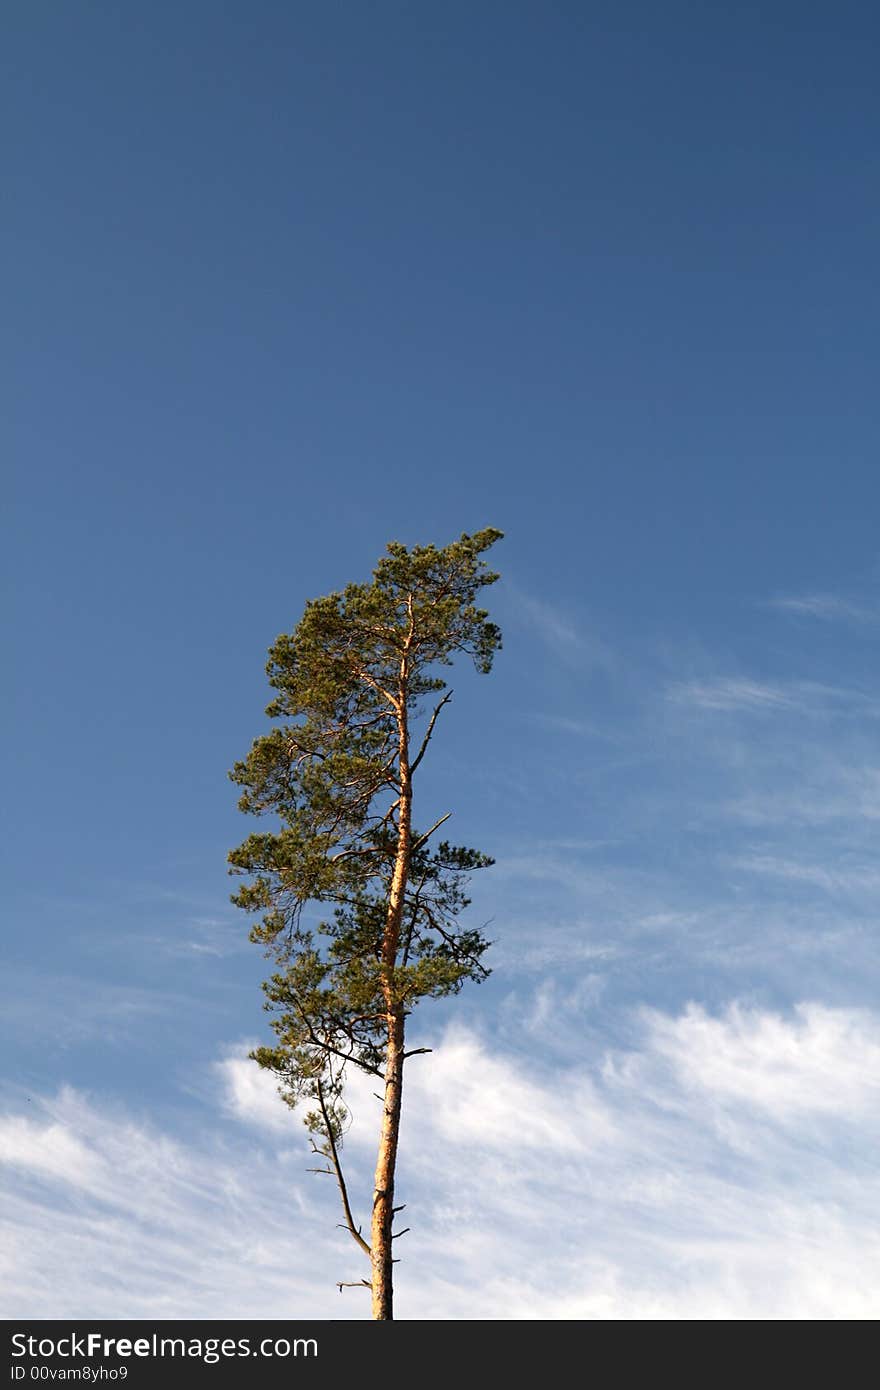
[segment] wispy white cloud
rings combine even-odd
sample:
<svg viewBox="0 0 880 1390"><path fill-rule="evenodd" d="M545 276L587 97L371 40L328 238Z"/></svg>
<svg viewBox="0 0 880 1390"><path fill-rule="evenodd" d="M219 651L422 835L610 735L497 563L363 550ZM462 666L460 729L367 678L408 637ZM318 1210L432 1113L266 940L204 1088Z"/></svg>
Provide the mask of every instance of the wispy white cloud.
<svg viewBox="0 0 880 1390"><path fill-rule="evenodd" d="M750 854L730 857L731 865L751 873L820 889L831 894L876 894L880 887L880 867L855 863L823 862L809 862L767 854Z"/></svg>
<svg viewBox="0 0 880 1390"><path fill-rule="evenodd" d="M0 1160L6 1168L0 1202L0 1227L10 1266L1 1273L6 1316L217 1317L235 1307L242 1317L261 1317L268 1306L278 1316L319 1315L327 1309L326 1287L332 1288L332 1244L323 1240L324 1226L311 1209L300 1165L253 1148L228 1150L217 1134L207 1143L175 1139L151 1124L64 1088L55 1099L35 1100L27 1115L9 1114L0 1118Z"/></svg>
<svg viewBox="0 0 880 1390"><path fill-rule="evenodd" d="M790 767L780 762L762 766L756 758L752 768L753 787L725 804L726 813L756 826L826 825L836 822L852 826L855 837L860 825L880 820L880 766L854 766L841 759L824 756L821 749L814 749L811 760L806 753L802 767Z"/></svg>
<svg viewBox="0 0 880 1390"><path fill-rule="evenodd" d="M63 1049L97 1038L106 1044L119 1042L143 1031L150 1021L192 1006L192 1002L184 993L92 977L85 983L81 976L11 966L5 975L7 995L1 1017L3 1029L21 1040L38 1032L42 1040L48 1031L50 1046Z"/></svg>
<svg viewBox="0 0 880 1390"><path fill-rule="evenodd" d="M272 1133L291 1136L291 1111L288 1105L280 1099L277 1082L271 1074L254 1063L248 1056L252 1044L244 1042L227 1049L225 1054L214 1066L221 1083L221 1096L224 1110L237 1120Z"/></svg>
<svg viewBox="0 0 880 1390"><path fill-rule="evenodd" d="M433 1054L411 1065L399 1186L412 1230L400 1247L399 1316L448 1319L480 1318L873 1318L880 1314L880 1181L873 1158L880 1125L880 1019L873 1013L805 1003L784 1014L736 1003L717 1013L695 1004L680 1013L645 1012L629 1047L608 1052L584 1047L561 1069L547 1070L526 1051L504 1051L460 1026L444 1035ZM68 1091L29 1114L0 1118L0 1158L8 1170L0 1210L17 1270L8 1272L5 1305L11 1316L367 1316L355 1292L341 1305L332 1283L358 1269L358 1253L334 1227L334 1192L301 1172L308 1162L302 1128L255 1066L229 1052L218 1070L226 1105L243 1127L240 1140L200 1123L186 1141ZM370 1148L354 1132L348 1148L355 1201L365 1203L369 1188Z"/></svg>
<svg viewBox="0 0 880 1390"><path fill-rule="evenodd" d="M592 667L606 671L614 670L616 662L612 649L596 632L589 629L580 621L576 621L561 605L525 592L509 579L504 585L512 600L514 613L552 652L559 659L569 664Z"/></svg>
<svg viewBox="0 0 880 1390"><path fill-rule="evenodd" d="M880 704L875 696L859 690L810 680L792 680L772 683L737 677L719 677L674 683L667 688L667 699L681 705L719 711L764 712L829 717L839 715L877 717L880 713Z"/></svg>
<svg viewBox="0 0 880 1390"><path fill-rule="evenodd" d="M467 1145L474 1151L520 1152L545 1150L561 1158L576 1153L583 1155L612 1136L614 1125L609 1112L596 1093L594 1084L584 1069L572 1068L565 1074L555 1077L556 1086L531 1074L531 1069L519 1059L494 1055L483 1042L469 1031L451 1029L427 1066L413 1072L409 1091L415 1094L415 1110L422 1126L452 1145ZM422 1144L418 1151L428 1152Z"/></svg>
<svg viewBox="0 0 880 1390"><path fill-rule="evenodd" d="M824 621L844 621L852 623L872 623L877 621L878 616L877 612L836 595L828 593L815 593L798 596L782 596L770 599L767 605L783 612Z"/></svg>
<svg viewBox="0 0 880 1390"><path fill-rule="evenodd" d="M208 955L220 958L246 952L248 945L247 934L242 932L241 923L229 917L193 916L181 922L179 935L162 937L161 946L165 952L172 955Z"/></svg>
<svg viewBox="0 0 880 1390"><path fill-rule="evenodd" d="M584 739L597 739L605 743L620 743L620 735L612 730L602 726L599 722L581 718L537 712L528 716L531 721L559 733L572 735Z"/></svg>
<svg viewBox="0 0 880 1390"><path fill-rule="evenodd" d="M677 683L668 688L667 698L675 702L707 709L722 710L771 710L792 706L791 694L780 686L739 678L718 678L710 680Z"/></svg>
<svg viewBox="0 0 880 1390"><path fill-rule="evenodd" d="M650 1044L635 1064L652 1066L662 1059L672 1067L681 1093L711 1098L718 1103L736 1105L754 1116L763 1112L768 1118L789 1123L807 1114L832 1116L855 1123L880 1123L880 1020L866 1011L835 1009L815 1003L801 1003L787 1016L734 1004L717 1018L693 1003L677 1018L653 1011L646 1014Z"/></svg>
<svg viewBox="0 0 880 1390"><path fill-rule="evenodd" d="M102 1179L107 1178L106 1165L93 1150L88 1147L70 1126L61 1121L52 1120L40 1122L23 1115L9 1115L0 1124L0 1163L39 1177L53 1178L66 1186L100 1190ZM62 1091L59 1101L61 1111L72 1099L72 1092Z"/></svg>

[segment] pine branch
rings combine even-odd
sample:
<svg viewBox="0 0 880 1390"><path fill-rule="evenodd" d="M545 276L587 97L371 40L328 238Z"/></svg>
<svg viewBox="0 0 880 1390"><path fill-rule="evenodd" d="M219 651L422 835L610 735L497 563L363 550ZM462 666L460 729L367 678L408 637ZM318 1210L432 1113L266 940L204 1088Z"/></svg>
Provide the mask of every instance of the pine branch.
<svg viewBox="0 0 880 1390"><path fill-rule="evenodd" d="M307 1032L309 1041L312 1045L321 1049L328 1054L332 1054L344 1062L352 1062L362 1070L381 1079L384 1074L379 1068L370 1066L357 1058L352 1052L346 1053L318 1036L311 1022L294 1000L294 1005Z"/></svg>
<svg viewBox="0 0 880 1390"><path fill-rule="evenodd" d="M346 1185L340 1163L332 1125L325 1103L322 1084L319 1078L316 1083L317 1095L326 1131L330 1152L327 1156L332 1163L338 1184L345 1217L345 1225L354 1240L367 1256L371 1258L371 1249L362 1236L360 1230L355 1224L350 1205Z"/></svg>
<svg viewBox="0 0 880 1390"><path fill-rule="evenodd" d="M452 699L453 691L448 691L435 708L433 712L417 756L411 765L411 775L415 773L427 749L436 721L443 706Z"/></svg>
<svg viewBox="0 0 880 1390"><path fill-rule="evenodd" d="M443 816L424 834L417 839L411 847L410 854L414 853L418 849L419 849L436 830L449 819L452 813L450 812Z"/></svg>

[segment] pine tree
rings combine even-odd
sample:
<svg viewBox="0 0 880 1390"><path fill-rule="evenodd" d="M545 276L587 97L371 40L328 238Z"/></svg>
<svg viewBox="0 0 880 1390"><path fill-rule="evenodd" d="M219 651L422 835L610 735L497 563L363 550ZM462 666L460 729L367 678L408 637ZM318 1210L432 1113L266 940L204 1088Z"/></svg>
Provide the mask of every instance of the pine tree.
<svg viewBox="0 0 880 1390"><path fill-rule="evenodd" d="M266 672L276 693L266 712L277 723L229 773L241 788L240 810L274 818L275 829L252 834L228 856L232 873L248 876L232 901L260 918L250 932L277 967L263 987L276 1041L251 1055L279 1079L281 1095L292 1106L304 1104L313 1147L338 1183L347 1230L370 1261L371 1277L357 1281L371 1288L374 1319L391 1319L395 1180L405 1062L427 1048L406 1049L407 1020L420 1000L455 995L467 980L482 981L489 974L482 960L489 943L479 929L460 925L470 873L493 862L476 850L434 840L450 811L423 830L413 822L413 780L429 748L439 716L453 695L440 673L460 653L488 674L501 641L500 631L477 602L479 591L497 579L481 557L502 535L488 528L441 548L390 543L370 582L308 602L297 628L272 645ZM343 1096L346 1072L352 1065L381 1081L384 1094L368 1241L354 1217L339 1155L348 1116ZM426 696L434 709L423 715Z"/></svg>

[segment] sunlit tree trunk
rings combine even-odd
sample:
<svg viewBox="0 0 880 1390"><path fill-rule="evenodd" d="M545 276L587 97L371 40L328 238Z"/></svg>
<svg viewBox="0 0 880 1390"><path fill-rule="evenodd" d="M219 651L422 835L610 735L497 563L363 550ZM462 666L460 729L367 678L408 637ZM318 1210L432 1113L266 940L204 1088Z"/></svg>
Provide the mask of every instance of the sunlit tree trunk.
<svg viewBox="0 0 880 1390"><path fill-rule="evenodd" d="M371 1225L372 1315L377 1320L393 1319L393 1257L392 1236L395 1177L401 1114L404 1056L405 1013L403 1003L396 998L394 977L409 868L412 832L412 781L409 758L406 694L406 656L405 652L401 673L398 714L399 730L398 770L399 774L398 840L382 949L383 989L387 1014L387 1046L382 1119L375 1175Z"/></svg>

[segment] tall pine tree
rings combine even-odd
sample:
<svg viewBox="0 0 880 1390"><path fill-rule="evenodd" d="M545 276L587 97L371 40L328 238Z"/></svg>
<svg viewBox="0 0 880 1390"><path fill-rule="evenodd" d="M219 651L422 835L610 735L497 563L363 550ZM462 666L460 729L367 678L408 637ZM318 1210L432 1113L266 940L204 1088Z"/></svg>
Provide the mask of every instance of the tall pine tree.
<svg viewBox="0 0 880 1390"><path fill-rule="evenodd" d="M270 650L267 672L276 694L266 712L277 723L232 770L243 812L273 817L273 829L252 834L228 856L232 872L248 877L232 901L260 918L250 933L275 961L276 970L264 985L276 1045L255 1050L256 1061L279 1077L281 1094L292 1107L304 1102L314 1147L338 1182L347 1230L370 1261L373 1317L393 1318L392 1254L394 1195L405 1062L422 1048L406 1050L407 1020L420 999L454 995L466 980L485 980L484 952L489 944L480 930L460 925L469 873L493 862L480 852L436 839L449 811L424 828L414 822L414 779L428 751L441 712L452 696L440 672L458 655L470 656L480 672L488 673L502 638L477 601L480 590L497 579L481 557L502 535L488 528L441 549L390 544L369 582L309 602L295 631L279 637ZM347 1116L343 1095L346 1072L352 1065L381 1081L384 1091L368 1240L354 1217L339 1155Z"/></svg>

